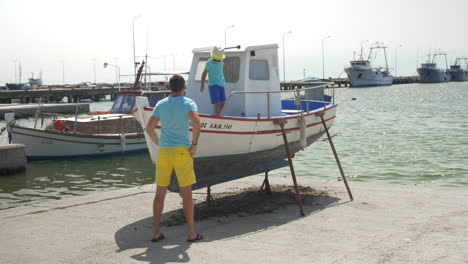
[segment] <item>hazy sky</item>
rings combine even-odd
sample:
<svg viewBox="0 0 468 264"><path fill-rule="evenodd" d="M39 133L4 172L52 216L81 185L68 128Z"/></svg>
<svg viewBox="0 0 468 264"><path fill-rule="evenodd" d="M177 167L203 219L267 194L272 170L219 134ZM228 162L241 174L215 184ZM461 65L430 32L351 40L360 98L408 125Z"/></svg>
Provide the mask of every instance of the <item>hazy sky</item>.
<svg viewBox="0 0 468 264"><path fill-rule="evenodd" d="M448 53L449 63L459 56L468 56L468 37L466 33L468 0L390 0L267 1L174 1L120 1L82 0L76 1L60 0L0 0L0 85L15 80L15 61L21 62L24 82L33 72L37 75L42 69L44 84L61 84L64 65L66 83L76 83L84 81L94 81L94 57L96 64L96 82L115 82L115 68L103 68L103 62L115 63L116 58L122 74L133 73L132 22L135 16L142 15L135 22L136 55L142 56L148 53L151 71L164 71L164 56L167 71L172 71L175 63L175 71L187 71L190 66L192 48L211 46L224 46L224 31L229 25L235 26L227 30L227 46L239 45L243 46L276 43L280 46L279 52L280 64L282 66L283 34L291 30L291 34L285 35L286 69L286 79L302 79L305 70L307 76L322 77L322 38L331 35L325 42L325 75L335 77L341 74L362 41L371 40L366 45L376 41L384 42L387 47L388 63L393 72L395 64L395 51L397 46L398 75L416 75L416 61L422 62L430 49L440 48ZM378 61L383 63L383 56L378 56ZM131 79L122 77L122 81Z"/></svg>

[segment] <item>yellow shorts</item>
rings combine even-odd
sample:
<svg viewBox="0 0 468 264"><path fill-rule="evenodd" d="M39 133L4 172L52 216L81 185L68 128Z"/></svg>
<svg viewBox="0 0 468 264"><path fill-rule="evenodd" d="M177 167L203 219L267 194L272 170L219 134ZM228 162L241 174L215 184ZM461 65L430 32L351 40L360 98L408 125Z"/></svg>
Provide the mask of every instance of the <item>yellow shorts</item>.
<svg viewBox="0 0 468 264"><path fill-rule="evenodd" d="M155 181L158 186L168 186L170 182L171 175L174 170L178 181L179 187L183 187L191 185L196 183L194 170L193 167L193 159L191 156L189 149L183 146L176 146L174 147L165 147L159 148L158 154L156 162L156 177Z"/></svg>

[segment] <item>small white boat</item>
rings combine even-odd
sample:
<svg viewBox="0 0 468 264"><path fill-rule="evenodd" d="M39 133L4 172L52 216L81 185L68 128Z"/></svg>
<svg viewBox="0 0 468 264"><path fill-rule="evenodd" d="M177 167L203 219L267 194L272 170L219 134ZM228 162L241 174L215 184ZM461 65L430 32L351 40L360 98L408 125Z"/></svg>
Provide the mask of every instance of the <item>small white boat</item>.
<svg viewBox="0 0 468 264"><path fill-rule="evenodd" d="M367 59L363 59L362 52L362 46L361 48L361 52L358 60L350 61L350 67L345 68L345 71L350 81L350 87L363 87L380 86L391 85L393 82L393 76L391 76L389 71L386 54L386 47L376 44L375 46L371 47ZM385 67L376 67L372 68L371 63L371 56L374 50L378 50L381 49L384 51L385 63Z"/></svg>
<svg viewBox="0 0 468 264"><path fill-rule="evenodd" d="M52 159L64 159L82 157L104 156L108 155L125 154L148 151L141 126L137 123L131 113L136 108L135 101L135 97L143 93L136 91L133 92L123 92L118 95L110 111L108 112L96 112L86 115L67 118L63 118L55 120L44 129L30 128L16 125L12 125L10 129L11 131L12 143L18 143L26 145L26 156L29 160ZM161 91L159 92L145 92L145 95L150 99L151 105L155 105L157 101L167 96L168 91ZM6 120L10 125L12 120Z"/></svg>
<svg viewBox="0 0 468 264"><path fill-rule="evenodd" d="M287 122L284 126L289 144L290 150L293 154L316 141L325 131L319 114L323 114L327 127L331 126L335 118L336 105L330 102L308 100L308 94L305 89L290 91L280 91L280 85L277 50L278 44L269 45L251 46L243 50L226 51L225 63L234 74L225 74L226 82L226 92L229 96L226 102L222 116L213 116L209 94L200 92L200 82L205 63L210 56L209 48L195 49L187 86L186 96L192 99L197 103L201 122L201 132L195 158L194 167L198 182L193 186L193 190L243 177L273 170L288 165L287 156L285 151L281 128L277 122L283 120ZM145 127L153 111L145 97L137 97L136 101L138 108L134 113L138 121ZM146 138L152 160L155 161L158 149L145 132ZM173 176L169 189L177 190L176 180ZM156 133L160 136L160 127L155 127ZM288 92L293 98L285 98Z"/></svg>

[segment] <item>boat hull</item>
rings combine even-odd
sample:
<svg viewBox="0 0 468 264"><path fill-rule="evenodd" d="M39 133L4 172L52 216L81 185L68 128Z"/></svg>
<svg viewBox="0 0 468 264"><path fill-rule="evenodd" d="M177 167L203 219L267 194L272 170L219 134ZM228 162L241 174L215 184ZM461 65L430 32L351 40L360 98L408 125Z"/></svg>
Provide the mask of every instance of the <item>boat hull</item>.
<svg viewBox="0 0 468 264"><path fill-rule="evenodd" d="M446 72L442 70L438 69L418 68L417 71L419 75L420 79L420 82L425 83L437 83L446 82L450 81L450 75Z"/></svg>
<svg viewBox="0 0 468 264"><path fill-rule="evenodd" d="M381 86L385 86L393 84L393 76L382 76L381 72L370 70L355 69L350 67L345 69L345 73L346 72L350 81L350 87L364 87Z"/></svg>
<svg viewBox="0 0 468 264"><path fill-rule="evenodd" d="M245 154L202 158L194 158L194 169L197 181L192 187L192 189L198 189L233 180L253 175L270 171L288 166L287 154L284 146L278 146L272 149ZM173 173L169 187L169 190L177 192L179 191L178 185L175 174ZM298 141L289 143L289 150L294 154L302 149ZM324 131L307 138L307 145L311 144L321 137Z"/></svg>
<svg viewBox="0 0 468 264"><path fill-rule="evenodd" d="M18 84L10 83L6 83L6 87L10 90L24 90L25 88L25 84Z"/></svg>
<svg viewBox="0 0 468 264"><path fill-rule="evenodd" d="M325 131L321 119L317 114L322 112L327 127L331 127L334 121L336 112L336 105L329 104L324 107L318 108L314 111L271 118L253 118L223 117L200 114L201 126L201 132L194 163L194 167L198 182L193 186L193 190L216 184L280 168L288 165L281 129L277 122L280 118L287 121L284 127L290 147L291 154L293 154L315 142ZM144 108L139 106L134 114L139 122L145 127L152 113L152 108ZM149 136L145 133L152 160L155 161L159 147L152 142ZM168 189L175 191L179 188L174 176ZM160 127L156 127L155 132L160 136ZM141 101L139 105L145 105Z"/></svg>
<svg viewBox="0 0 468 264"><path fill-rule="evenodd" d="M456 71L449 71L451 79L451 81L457 82L461 82L468 81L468 72L467 72L464 70L460 70Z"/></svg>
<svg viewBox="0 0 468 264"><path fill-rule="evenodd" d="M28 160L57 159L64 159L84 157L92 157L127 154L147 151L147 146L144 136L135 134L122 137L118 134L108 135L83 135L70 133L66 133L27 128L16 126L12 126L12 142L26 145L26 156Z"/></svg>

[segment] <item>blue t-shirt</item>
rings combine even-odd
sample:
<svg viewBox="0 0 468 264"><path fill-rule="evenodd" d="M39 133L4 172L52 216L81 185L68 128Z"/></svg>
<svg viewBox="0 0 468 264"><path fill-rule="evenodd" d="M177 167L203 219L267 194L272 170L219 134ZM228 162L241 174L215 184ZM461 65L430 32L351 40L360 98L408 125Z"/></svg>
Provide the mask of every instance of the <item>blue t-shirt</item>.
<svg viewBox="0 0 468 264"><path fill-rule="evenodd" d="M208 76L209 77L208 84L210 86L217 85L223 87L225 87L225 81L223 69L224 69L224 61L214 62L211 58L209 59L208 59L205 65L205 70L209 71Z"/></svg>
<svg viewBox="0 0 468 264"><path fill-rule="evenodd" d="M188 148L190 147L189 129L189 124L188 113L192 111L198 111L196 103L191 99L184 96L180 96L174 97L170 96L159 101L154 108L152 115L160 119L161 125L161 135L159 145L161 147L165 147L184 146Z"/></svg>

